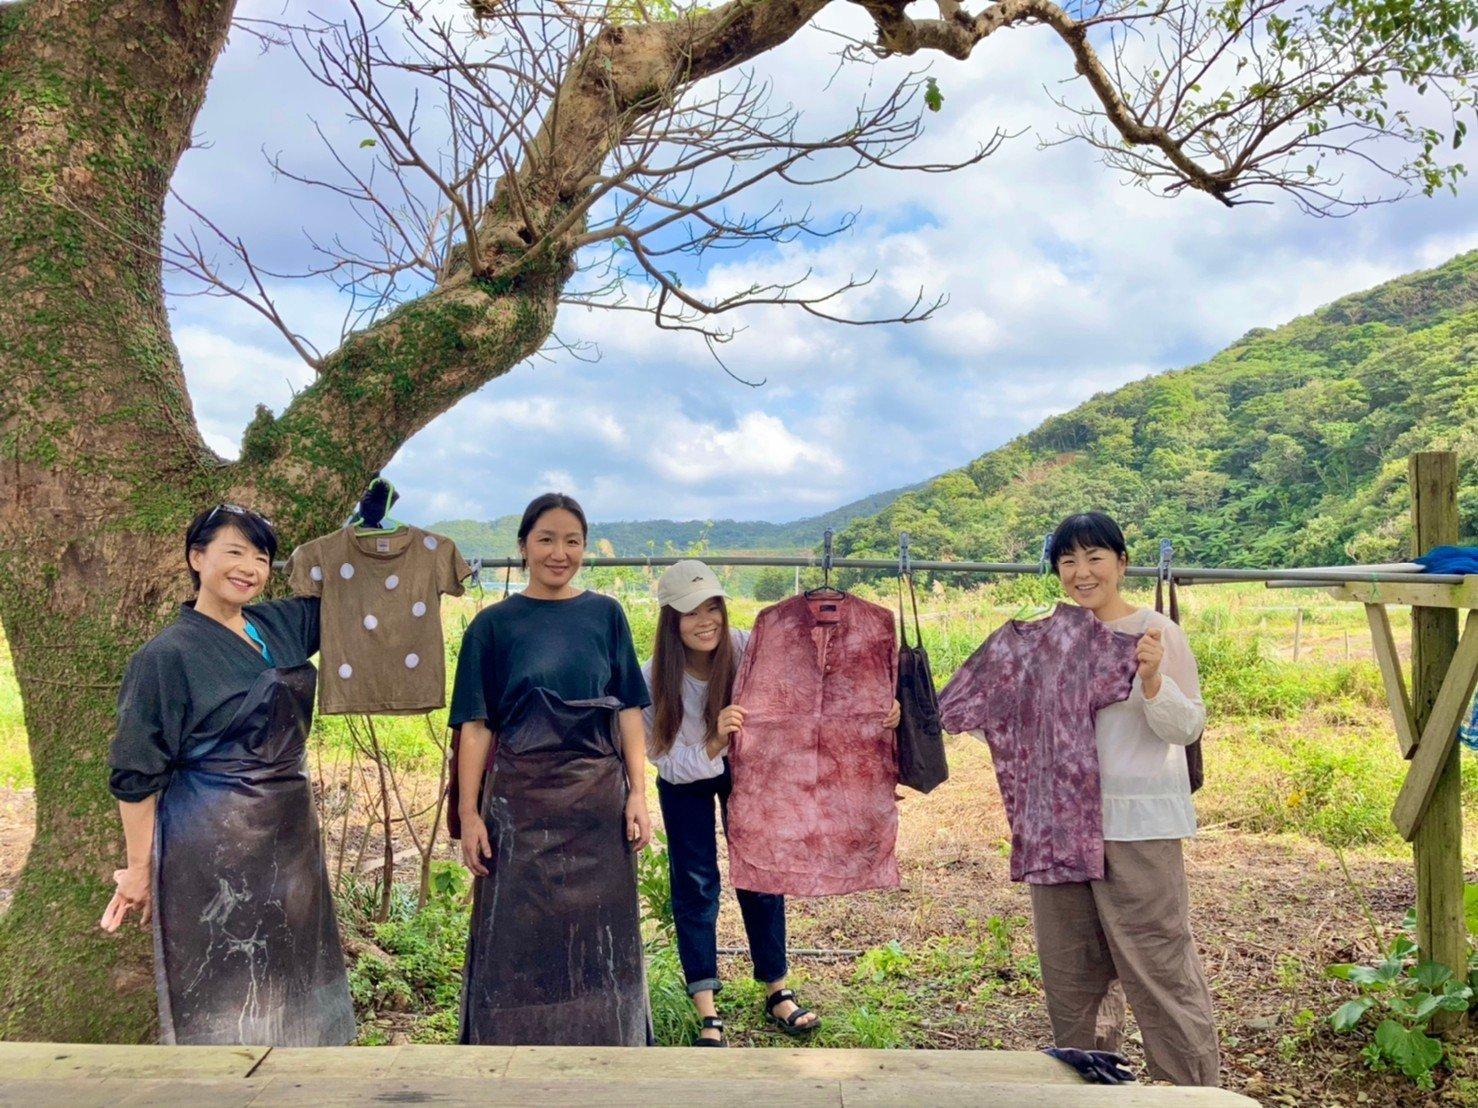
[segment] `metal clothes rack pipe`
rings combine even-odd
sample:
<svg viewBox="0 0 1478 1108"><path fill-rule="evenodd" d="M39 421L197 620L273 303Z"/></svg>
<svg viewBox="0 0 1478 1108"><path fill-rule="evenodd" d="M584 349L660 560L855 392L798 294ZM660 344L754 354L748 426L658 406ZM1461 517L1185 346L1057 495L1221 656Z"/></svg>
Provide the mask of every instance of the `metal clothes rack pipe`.
<svg viewBox="0 0 1478 1108"><path fill-rule="evenodd" d="M1289 587L1350 583L1461 584L1466 580L1465 575L1366 569L1358 567L1323 567L1303 569L1246 569L1242 568L1171 566L1168 576L1184 583L1251 582L1289 582ZM923 560L911 558L912 571L1037 575L1042 571L1039 563L1021 563ZM822 568L822 561L814 556L706 555L702 560L711 566ZM685 559L679 556L604 557L583 558L582 567L665 567ZM832 569L890 570L897 572L898 559L842 557L831 559ZM481 569L522 568L519 558L480 558ZM1162 573L1159 566L1129 566L1127 576L1154 579Z"/></svg>

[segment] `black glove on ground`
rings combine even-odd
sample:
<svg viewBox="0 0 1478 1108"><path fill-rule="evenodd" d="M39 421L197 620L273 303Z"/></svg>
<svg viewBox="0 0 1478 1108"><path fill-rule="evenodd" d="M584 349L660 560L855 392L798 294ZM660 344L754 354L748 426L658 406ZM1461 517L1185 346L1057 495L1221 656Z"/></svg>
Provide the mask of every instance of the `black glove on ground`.
<svg viewBox="0 0 1478 1108"><path fill-rule="evenodd" d="M1103 1084L1117 1084L1132 1083L1135 1079L1134 1073L1127 1068L1127 1058L1114 1052L1055 1047L1046 1049L1042 1052L1071 1066L1090 1083Z"/></svg>

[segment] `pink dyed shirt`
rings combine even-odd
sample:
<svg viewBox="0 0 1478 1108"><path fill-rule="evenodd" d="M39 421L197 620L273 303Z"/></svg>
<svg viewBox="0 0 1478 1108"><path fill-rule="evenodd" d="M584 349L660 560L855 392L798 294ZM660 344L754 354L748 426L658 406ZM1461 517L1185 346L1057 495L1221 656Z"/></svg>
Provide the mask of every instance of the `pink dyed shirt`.
<svg viewBox="0 0 1478 1108"><path fill-rule="evenodd" d="M846 594L840 598L795 596L760 612L735 681L733 701L747 712L729 752L733 786L728 803L728 840L731 883L737 888L785 895L818 896L897 886L896 737L883 723L891 711L897 680L897 640L891 611Z"/></svg>
<svg viewBox="0 0 1478 1108"><path fill-rule="evenodd" d="M1012 833L1011 879L1034 884L1058 884L1102 879L1104 875L1102 811L1094 713L1129 696L1136 673L1138 635L1114 631L1087 609L1060 602L1049 617L1033 622L1009 621L990 635L947 684L940 696L940 722L950 734L981 729L988 744Z"/></svg>

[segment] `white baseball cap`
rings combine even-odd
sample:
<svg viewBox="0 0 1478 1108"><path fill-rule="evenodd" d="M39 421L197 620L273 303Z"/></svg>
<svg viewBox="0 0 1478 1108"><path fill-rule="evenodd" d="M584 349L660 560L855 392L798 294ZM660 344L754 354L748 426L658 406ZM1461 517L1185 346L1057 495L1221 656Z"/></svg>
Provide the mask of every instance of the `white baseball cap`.
<svg viewBox="0 0 1478 1108"><path fill-rule="evenodd" d="M664 572L658 583L657 596L660 605L669 606L684 614L690 613L707 600L713 598L726 598L726 593L712 569L702 562L694 559L685 559L674 564Z"/></svg>

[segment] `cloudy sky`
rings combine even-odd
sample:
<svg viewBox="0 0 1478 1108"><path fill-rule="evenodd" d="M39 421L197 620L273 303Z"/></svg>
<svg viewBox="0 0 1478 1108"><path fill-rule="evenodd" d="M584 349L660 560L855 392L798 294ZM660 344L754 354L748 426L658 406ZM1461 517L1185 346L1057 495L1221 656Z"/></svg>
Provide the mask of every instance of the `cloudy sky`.
<svg viewBox="0 0 1478 1108"><path fill-rule="evenodd" d="M1285 201L1230 210L1195 194L1167 202L1126 185L1082 147L1039 145L1064 119L1048 97L1072 71L1060 44L1043 29L1027 29L985 42L970 62L933 64L946 100L911 159L962 157L999 128L1026 132L979 165L950 176L871 172L816 190L764 187L748 205L761 211L777 198L807 206L821 223L857 210L854 228L834 237L729 255L698 277L698 287L731 288L757 277L878 275L853 308L860 313L892 314L908 306L918 289L950 299L927 323L854 329L778 308L743 313L723 357L736 376L765 383L753 388L726 374L694 337L660 331L639 314L565 309L557 329L566 342L599 344L596 363L556 354L521 365L438 419L403 448L387 473L402 491L399 517L419 522L510 513L546 487L572 492L595 520L661 517L795 519L953 468L1094 394L1141 376L1197 362L1256 326L1275 325L1337 297L1478 246L1478 195L1409 200L1340 219L1311 219ZM304 233L323 239L354 222L342 200L273 176L264 149L298 170L327 172L313 121L351 150L357 139L334 96L305 78L294 59L237 31L217 68L197 129L199 145L185 155L175 184L181 195L241 238L267 266L308 262ZM172 300L173 325L199 419L212 447L231 457L257 402L279 409L312 374L273 330L240 304L199 296ZM775 99L797 104L813 134L846 120L867 88L897 81L904 67L835 72L836 38L812 30L762 60L755 73L773 83ZM292 325L331 348L344 307L332 286L296 283L273 290ZM243 11L279 13L282 0L259 1ZM847 27L852 5L825 25Z"/></svg>

